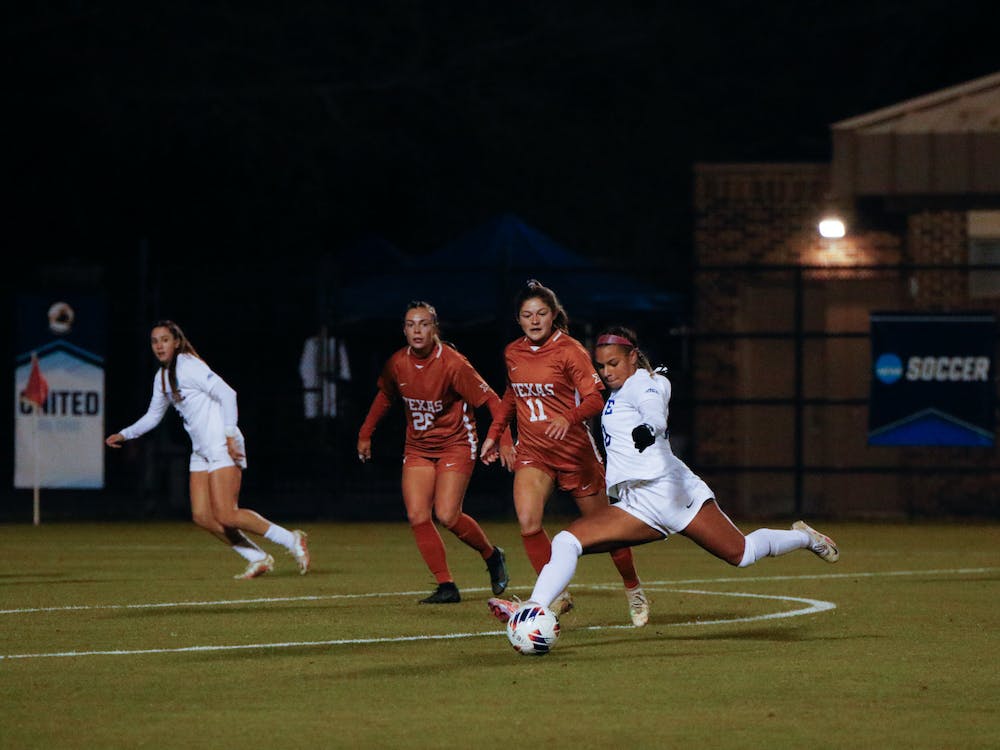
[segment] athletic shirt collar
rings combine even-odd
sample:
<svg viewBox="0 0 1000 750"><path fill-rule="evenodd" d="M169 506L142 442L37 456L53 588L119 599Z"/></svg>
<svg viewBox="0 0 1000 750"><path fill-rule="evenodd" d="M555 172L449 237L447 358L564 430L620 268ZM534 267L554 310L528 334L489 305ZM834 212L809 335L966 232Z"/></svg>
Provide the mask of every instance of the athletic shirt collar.
<svg viewBox="0 0 1000 750"><path fill-rule="evenodd" d="M437 345L436 350L431 354L424 358L417 357L410 346L407 346L407 353L414 361L414 365L419 368L425 367L423 364L418 364L416 363L432 359L438 359L441 357L443 350L443 344L439 342Z"/></svg>
<svg viewBox="0 0 1000 750"><path fill-rule="evenodd" d="M539 345L532 344L530 339L526 336L524 338L529 348L534 352L536 352L549 343L555 341L563 335L563 331L560 329L548 337L546 341Z"/></svg>

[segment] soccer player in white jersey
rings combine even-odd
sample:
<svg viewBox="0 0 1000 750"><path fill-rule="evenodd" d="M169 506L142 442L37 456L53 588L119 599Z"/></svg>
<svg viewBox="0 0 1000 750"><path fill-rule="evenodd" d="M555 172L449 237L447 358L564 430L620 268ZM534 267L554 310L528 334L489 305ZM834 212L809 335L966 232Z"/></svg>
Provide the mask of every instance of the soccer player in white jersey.
<svg viewBox="0 0 1000 750"><path fill-rule="evenodd" d="M604 331L597 339L595 357L599 373L611 391L602 415L602 432L607 454L606 480L608 495L617 502L580 518L553 538L551 559L538 576L529 602L548 607L570 583L581 555L657 541L676 534L684 535L712 554L734 566L746 567L766 556L776 556L800 549L809 549L825 561L836 562L840 554L834 541L799 520L789 530L759 529L744 536L719 507L710 488L672 453L668 437L668 407L672 387L666 377L652 370L644 354L639 350L636 336L629 328L615 327ZM517 602L504 602L508 619L519 607Z"/></svg>
<svg viewBox="0 0 1000 750"><path fill-rule="evenodd" d="M302 530L289 530L272 523L255 512L238 506L243 468L247 466L243 436L237 425L238 410L236 392L201 359L178 325L168 319L156 323L151 330L151 348L160 366L154 378L152 396L148 410L138 421L106 438L106 445L114 449L150 431L159 424L170 405L176 409L192 442L189 488L193 521L230 546L248 562L244 572L234 576L238 579L254 578L272 571L275 559L242 533L250 532L285 547L296 560L301 575L309 571L310 561L306 535Z"/></svg>

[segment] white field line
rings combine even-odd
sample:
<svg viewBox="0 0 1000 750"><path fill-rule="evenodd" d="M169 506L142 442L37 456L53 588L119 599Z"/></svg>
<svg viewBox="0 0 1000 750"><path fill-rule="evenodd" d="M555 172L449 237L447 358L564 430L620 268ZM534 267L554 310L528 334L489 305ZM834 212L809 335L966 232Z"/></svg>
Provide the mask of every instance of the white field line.
<svg viewBox="0 0 1000 750"><path fill-rule="evenodd" d="M494 631L392 637L248 644L147 649L78 651L0 655L0 660L96 656L140 655L172 653L210 652L239 650L377 644L458 639L505 635L503 629ZM764 599L802 603L809 606L795 610L738 618L670 623L661 627L701 626L730 623L739 623L800 616L835 609L836 605L832 602L788 596L764 595L736 592L719 592L685 589L666 589L657 587L649 590L716 596L725 596ZM631 625L611 625L607 626L588 626L579 629L588 631L622 629L636 629ZM595 588L590 586L580 586L576 588Z"/></svg>
<svg viewBox="0 0 1000 750"><path fill-rule="evenodd" d="M125 604L85 605L71 605L44 607L0 609L0 615L14 615L36 613L73 611L146 609L223 606L232 605L341 600L424 595L426 590L383 592L352 594L308 595L284 597L264 597L236 599ZM967 575L999 572L1000 567L941 569L817 574L812 575L750 576L650 581L643 581L643 586L671 586L697 584L736 583L880 577L888 576L947 575ZM574 588L607 589L617 589L621 587L621 582L605 584L574 584ZM463 587L463 591L475 592L488 591L487 587Z"/></svg>
<svg viewBox="0 0 1000 750"><path fill-rule="evenodd" d="M908 571L899 571L791 576L771 576L643 582L644 588L668 592L764 599L802 603L808 606L799 609L738 618L671 623L657 627L686 627L749 622L801 616L836 609L836 603L799 597L732 592L661 588L679 584L696 583L748 582L919 575L963 575L996 572L999 568L960 568ZM79 651L0 655L0 660L115 655L137 655L171 653L206 652L260 649L377 644L458 639L503 635L504 630L478 632L315 641L306 641L149 649ZM129 609L281 602L402 596L423 593L423 591L288 597L275 597L207 602L172 602L146 604L78 606L0 611L0 615L46 611L71 611L105 609ZM631 625L584 626L581 630L604 630L631 629ZM601 589L620 586L610 584L574 585L582 589Z"/></svg>

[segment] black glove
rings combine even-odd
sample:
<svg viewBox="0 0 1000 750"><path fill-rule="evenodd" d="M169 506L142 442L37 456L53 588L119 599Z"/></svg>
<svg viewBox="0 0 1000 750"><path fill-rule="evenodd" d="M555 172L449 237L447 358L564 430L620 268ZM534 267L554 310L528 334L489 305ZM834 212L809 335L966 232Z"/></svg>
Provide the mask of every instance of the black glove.
<svg viewBox="0 0 1000 750"><path fill-rule="evenodd" d="M650 426L646 424L642 424L633 429L632 433L632 437L636 449L641 453L646 448L652 445L655 441L654 429Z"/></svg>

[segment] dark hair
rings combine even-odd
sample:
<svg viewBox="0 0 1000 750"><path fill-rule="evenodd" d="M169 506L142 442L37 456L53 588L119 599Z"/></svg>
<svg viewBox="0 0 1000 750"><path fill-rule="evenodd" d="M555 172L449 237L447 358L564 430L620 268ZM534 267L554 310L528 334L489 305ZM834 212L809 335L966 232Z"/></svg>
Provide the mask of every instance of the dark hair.
<svg viewBox="0 0 1000 750"><path fill-rule="evenodd" d="M167 365L161 365L161 385L163 393L167 392L166 384L168 377L170 386L172 399L176 402L182 401L182 397L178 388L176 372L176 366L177 356L182 353L186 353L201 359L197 352L180 327L173 321L166 319L155 322L151 329L163 327L168 329L173 337L179 342L170 361Z"/></svg>
<svg viewBox="0 0 1000 750"><path fill-rule="evenodd" d="M639 342L638 337L633 330L624 326L611 326L602 330L598 336L597 341L600 342L600 338L607 335L620 337L628 340L631 344L631 348L635 350L637 354L638 365L652 373L654 370L646 354L639 349ZM607 345L626 346L616 342L603 344L598 343L597 346Z"/></svg>
<svg viewBox="0 0 1000 750"><path fill-rule="evenodd" d="M543 285L538 280L529 279L524 287L515 295L515 310L517 315L525 302L530 299L538 298L553 311L553 328L561 330L568 333L569 327L568 315L553 290Z"/></svg>

